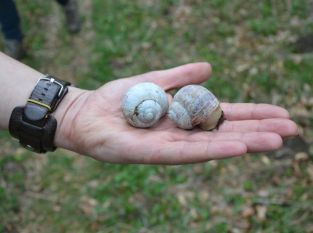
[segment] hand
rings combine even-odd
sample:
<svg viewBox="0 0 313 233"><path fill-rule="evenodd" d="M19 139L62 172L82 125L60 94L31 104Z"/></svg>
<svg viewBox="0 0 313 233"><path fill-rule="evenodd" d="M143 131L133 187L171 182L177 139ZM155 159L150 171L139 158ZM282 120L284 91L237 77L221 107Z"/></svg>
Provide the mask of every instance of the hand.
<svg viewBox="0 0 313 233"><path fill-rule="evenodd" d="M196 129L189 131L178 129L166 116L155 126L148 129L140 129L130 126L122 116L121 103L123 96L129 87L141 82L154 82L167 91L187 85L205 82L212 71L209 63L193 63L162 71L156 71L128 78L109 82L96 91L89 91L77 90L73 91L74 95L69 103L62 107L59 119L60 125L57 132L56 139L56 145L93 157L98 160L115 163L177 164L203 162L208 160L225 158L242 155L248 152L274 151L282 146L282 137L297 135L298 129L295 123L289 119L289 113L281 107L265 104L239 104L221 103L226 119L218 130L209 132Z"/></svg>

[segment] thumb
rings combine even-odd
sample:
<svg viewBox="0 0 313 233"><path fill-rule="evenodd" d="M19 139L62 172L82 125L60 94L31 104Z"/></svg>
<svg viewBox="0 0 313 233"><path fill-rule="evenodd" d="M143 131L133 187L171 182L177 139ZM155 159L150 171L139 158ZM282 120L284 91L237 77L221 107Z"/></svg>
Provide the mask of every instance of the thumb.
<svg viewBox="0 0 313 233"><path fill-rule="evenodd" d="M152 82L162 87L166 91L184 86L190 84L199 84L207 80L212 71L210 63L204 62L199 62L197 63L191 63L173 68L165 70L158 71L154 71L140 75L135 78L137 82Z"/></svg>

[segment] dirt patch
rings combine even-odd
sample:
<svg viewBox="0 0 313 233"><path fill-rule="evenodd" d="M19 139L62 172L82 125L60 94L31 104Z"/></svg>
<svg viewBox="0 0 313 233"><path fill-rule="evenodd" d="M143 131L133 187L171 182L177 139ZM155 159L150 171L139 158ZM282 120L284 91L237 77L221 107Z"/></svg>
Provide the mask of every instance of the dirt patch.
<svg viewBox="0 0 313 233"><path fill-rule="evenodd" d="M79 2L82 25L81 31L77 34L71 36L66 29L64 15L61 8L56 4L51 4L51 14L48 15L46 19L46 27L50 30L45 36L45 44L42 51L42 56L46 61L47 66L45 68L45 72L56 75L56 76L71 82L75 84L77 80L82 78L88 73L89 67L89 61L91 58L91 46L94 36L94 32L92 26L91 16L92 6L92 1L88 0L81 0Z"/></svg>

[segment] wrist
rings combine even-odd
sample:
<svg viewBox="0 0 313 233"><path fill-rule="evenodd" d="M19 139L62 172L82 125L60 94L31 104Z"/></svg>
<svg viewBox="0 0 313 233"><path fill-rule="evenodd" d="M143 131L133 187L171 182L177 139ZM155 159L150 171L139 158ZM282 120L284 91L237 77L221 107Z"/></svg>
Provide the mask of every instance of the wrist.
<svg viewBox="0 0 313 233"><path fill-rule="evenodd" d="M40 153L44 153L48 151L54 151L56 148L54 142L57 126L57 120L52 115L64 98L68 91L68 87L70 83L56 78L50 75L46 75L45 77L39 78L27 100L25 105L15 107L11 115L9 123L9 130L11 135L18 140L22 146L30 150Z"/></svg>
<svg viewBox="0 0 313 233"><path fill-rule="evenodd" d="M56 147L58 147L70 150L75 150L75 147L73 139L74 135L74 126L75 120L81 108L88 96L89 91L73 87L68 87L68 92L57 108L52 114L57 120L57 127L54 139L54 143Z"/></svg>

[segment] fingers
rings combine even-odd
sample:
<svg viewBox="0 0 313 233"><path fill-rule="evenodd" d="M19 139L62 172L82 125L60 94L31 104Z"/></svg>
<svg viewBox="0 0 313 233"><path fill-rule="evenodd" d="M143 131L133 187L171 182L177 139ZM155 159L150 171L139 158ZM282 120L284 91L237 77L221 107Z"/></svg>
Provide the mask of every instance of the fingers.
<svg viewBox="0 0 313 233"><path fill-rule="evenodd" d="M194 135L193 140L185 141L186 140L181 140L159 144L149 147L141 147L140 151L137 150L136 156L132 156L132 160L127 162L135 163L156 164L182 164L203 162L214 159L221 159L243 155L248 152L264 152L279 149L282 145L282 139L278 134L266 132L264 133L255 133L208 133L206 136L205 133L201 133L196 136Z"/></svg>
<svg viewBox="0 0 313 233"><path fill-rule="evenodd" d="M242 103L232 104L230 103L223 103L222 102L221 107L224 112L226 120L243 120L256 119L277 118L289 118L289 114L288 111L281 107L273 105L268 104L264 104Z"/></svg>
<svg viewBox="0 0 313 233"><path fill-rule="evenodd" d="M188 141L211 141L209 142L218 141L231 141L235 140L244 143L247 147L248 152L262 152L274 150L279 149L282 145L282 138L278 134L270 132L257 132L241 133L237 132L219 133L202 132L193 135L189 137Z"/></svg>
<svg viewBox="0 0 313 233"><path fill-rule="evenodd" d="M180 141L178 142L174 142L163 145L161 148L156 148L149 156L145 156L144 163L151 164L181 164L203 162L214 159L219 159L237 156L239 156L246 153L247 151L246 145L244 143L237 141L228 141L204 142L186 142Z"/></svg>
<svg viewBox="0 0 313 233"><path fill-rule="evenodd" d="M298 128L296 124L292 121L288 119L284 119L278 118L280 119L273 119L253 120L231 121L224 121L220 126L218 130L218 132L273 132L278 134L283 137L290 136L294 136L298 135Z"/></svg>
<svg viewBox="0 0 313 233"><path fill-rule="evenodd" d="M283 143L282 139L278 134L274 133L255 133L255 135L254 136L252 132L251 134L244 135L242 140L243 140L246 145L248 149L248 152L265 152L269 151L276 150L282 147Z"/></svg>
<svg viewBox="0 0 313 233"><path fill-rule="evenodd" d="M211 73L211 65L206 62L200 62L198 63L192 63L165 70L151 72L141 75L135 77L136 81L141 82L152 82L160 85L163 89L168 90L181 87L190 84L198 84L206 81Z"/></svg>

